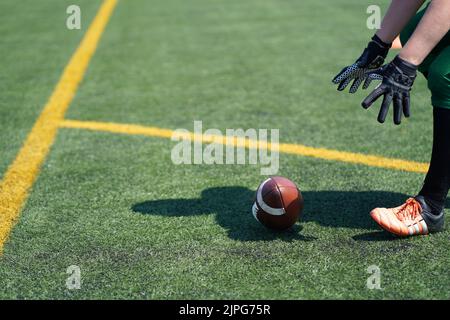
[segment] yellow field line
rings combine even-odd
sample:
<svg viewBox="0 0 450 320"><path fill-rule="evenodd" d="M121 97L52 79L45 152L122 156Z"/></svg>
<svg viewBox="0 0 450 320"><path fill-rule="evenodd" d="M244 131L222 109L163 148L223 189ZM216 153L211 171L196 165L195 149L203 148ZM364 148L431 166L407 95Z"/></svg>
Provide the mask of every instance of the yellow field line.
<svg viewBox="0 0 450 320"><path fill-rule="evenodd" d="M407 160L355 153L322 148L318 148L297 144L281 143L277 145L280 153L284 153L349 163L360 164L370 166L411 172L426 173L428 169L428 164L426 163L411 161ZM87 121L65 120L61 123L61 127L68 128L85 129L90 130L135 135L140 135L164 138L170 138L174 135L175 131L156 127L150 127L137 125ZM262 145L260 141L255 141L247 139L243 140L227 140L222 136L207 135L198 136L191 132L182 138L192 140L200 140L205 143L215 142L225 145L231 145L249 148L265 147L269 148L274 147L269 143Z"/></svg>
<svg viewBox="0 0 450 320"><path fill-rule="evenodd" d="M2 253L4 244L20 213L22 207L28 197L28 193L36 178L54 140L60 123L63 119L66 111L74 96L79 84L83 77L88 66L89 62L95 51L100 38L109 19L116 5L117 0L105 0L102 4L79 46L71 58L42 112L38 118L14 161L9 167L0 184L0 254Z"/></svg>

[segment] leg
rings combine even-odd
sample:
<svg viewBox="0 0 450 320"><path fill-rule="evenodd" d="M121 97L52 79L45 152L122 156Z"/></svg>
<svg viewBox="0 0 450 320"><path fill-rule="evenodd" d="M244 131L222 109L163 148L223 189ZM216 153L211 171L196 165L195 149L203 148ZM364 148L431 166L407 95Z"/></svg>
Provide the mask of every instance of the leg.
<svg viewBox="0 0 450 320"><path fill-rule="evenodd" d="M373 219L384 229L399 236L426 234L442 230L444 223L444 205L450 186L450 31L419 67L419 71L423 73L428 80L428 86L432 93L433 117L433 150L429 169L422 189L416 197L408 199L405 204L395 208L376 208L370 213ZM426 7L412 19L400 36L403 45L407 42L426 10Z"/></svg>
<svg viewBox="0 0 450 320"><path fill-rule="evenodd" d="M444 222L444 205L450 186L450 45L437 56L428 69L428 85L432 93L432 103L434 107L433 148L429 169L423 187L418 196L408 199L405 204L395 208L377 208L371 211L372 218L383 228L392 233L402 236L425 234L442 230Z"/></svg>
<svg viewBox="0 0 450 320"><path fill-rule="evenodd" d="M422 189L419 194L425 197L432 207L439 211L442 209L450 187L450 45L440 53L430 66L428 74L428 86L432 94L432 104L434 108L433 148L429 171L428 172Z"/></svg>

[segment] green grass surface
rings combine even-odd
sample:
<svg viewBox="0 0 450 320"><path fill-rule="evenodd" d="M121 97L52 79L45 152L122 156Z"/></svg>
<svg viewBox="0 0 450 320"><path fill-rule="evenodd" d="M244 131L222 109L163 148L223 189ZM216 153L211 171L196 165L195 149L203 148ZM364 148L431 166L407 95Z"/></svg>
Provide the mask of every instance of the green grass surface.
<svg viewBox="0 0 450 320"><path fill-rule="evenodd" d="M51 0L22 0L18 1L10 0L0 1L0 15L2 22L0 26L1 45L0 74L0 135L0 178L3 175L8 165L12 162L24 140L50 95L70 57L79 43L83 35L83 30L68 31L66 27L66 7L73 3L68 0L55 1ZM82 0L77 2L83 9L83 20L87 27L98 7L100 1Z"/></svg>
<svg viewBox="0 0 450 320"><path fill-rule="evenodd" d="M296 299L315 298L449 298L449 232L407 239L396 239L379 230L367 214L374 207L396 205L419 190L423 175L281 154L279 174L296 181L306 197L303 219L291 232L271 233L254 220L250 211L255 189L263 179L257 166L174 166L169 157L174 143L161 139L64 129L61 130L0 260L0 298L122 298L153 299L198 298ZM193 120L202 120L205 128L279 128L281 141L427 162L431 148L431 109L425 81L419 78L413 91L413 116L398 128L390 122L380 126L376 121L377 109L364 111L358 106L366 92L353 95L337 93L331 84L332 76L358 56L373 32L365 28L367 1L261 0L236 0L152 1L136 0L119 2L66 118L140 124L173 129L193 127ZM67 31L64 24L66 1L27 2L33 13L24 9L25 4L10 0L0 3L0 15L8 20L0 26L0 34L8 40L2 47L2 96L0 100L0 174L4 173L32 125L100 2L79 1L83 16L83 31ZM65 288L67 266L80 265L83 281L80 291ZM380 266L382 291L366 289L369 265ZM380 1L384 9L388 1Z"/></svg>

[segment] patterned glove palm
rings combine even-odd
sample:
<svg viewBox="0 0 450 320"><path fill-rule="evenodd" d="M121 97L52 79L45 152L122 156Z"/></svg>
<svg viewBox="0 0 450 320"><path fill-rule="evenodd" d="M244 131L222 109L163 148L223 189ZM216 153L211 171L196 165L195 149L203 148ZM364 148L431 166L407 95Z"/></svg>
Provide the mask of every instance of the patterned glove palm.
<svg viewBox="0 0 450 320"><path fill-rule="evenodd" d="M382 79L382 83L377 86L367 97L362 103L362 106L366 109L370 107L380 96L384 96L378 117L378 121L382 123L385 121L391 102L393 102L394 112L394 123L398 125L401 123L402 110L405 117L410 117L410 92L417 74L417 66L406 61L397 56L393 61L377 70L370 72L367 76L371 80Z"/></svg>
<svg viewBox="0 0 450 320"><path fill-rule="evenodd" d="M337 90L342 91L347 87L349 83L353 80L352 84L349 91L351 93L355 93L363 81L364 81L363 89L368 88L372 80L367 77L367 73L377 69L382 66L392 44L385 44L378 36L374 35L366 48L358 60L353 64L344 68L338 75L336 75L332 81L335 84L339 84Z"/></svg>

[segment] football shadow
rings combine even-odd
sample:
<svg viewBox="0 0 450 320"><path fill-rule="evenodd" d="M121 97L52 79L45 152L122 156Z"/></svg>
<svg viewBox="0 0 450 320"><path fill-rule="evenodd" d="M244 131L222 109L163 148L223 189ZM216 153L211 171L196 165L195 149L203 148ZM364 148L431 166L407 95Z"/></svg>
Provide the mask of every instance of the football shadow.
<svg viewBox="0 0 450 320"><path fill-rule="evenodd" d="M315 240L314 238L301 235L302 227L298 224L283 232L272 231L257 223L251 212L251 208L254 201L255 191L243 187L235 186L230 187L221 187L209 188L202 191L200 199L172 199L148 201L136 204L131 207L133 211L141 214L160 215L169 217L202 215L205 214L214 214L218 224L227 231L228 236L232 239L243 241L253 241L264 240L268 241L278 239L286 241L300 240L307 241Z"/></svg>
<svg viewBox="0 0 450 320"><path fill-rule="evenodd" d="M136 204L131 207L133 211L141 214L158 215L170 217L215 214L215 218L218 224L227 231L228 236L232 239L243 241L269 240L280 239L286 241L298 240L311 241L316 239L312 237L308 237L301 234L301 224L297 224L292 228L283 232L270 231L255 221L251 213L251 209L255 195L255 191L244 187L236 186L210 188L203 190L200 198L192 199L171 199L148 201ZM323 226L344 228L367 229L373 231L353 237L356 241L382 241L395 239L379 228L369 215L370 210L378 206L390 207L397 206L405 201L409 196L400 193L381 191L308 191L302 193L305 200L305 206L301 220L307 222L313 221Z"/></svg>

